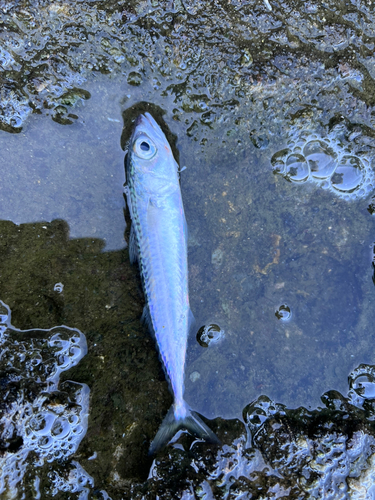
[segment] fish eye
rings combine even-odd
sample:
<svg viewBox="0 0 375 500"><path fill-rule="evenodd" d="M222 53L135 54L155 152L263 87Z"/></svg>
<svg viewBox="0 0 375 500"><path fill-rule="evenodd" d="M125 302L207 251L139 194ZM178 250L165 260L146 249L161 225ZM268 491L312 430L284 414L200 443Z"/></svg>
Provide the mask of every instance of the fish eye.
<svg viewBox="0 0 375 500"><path fill-rule="evenodd" d="M134 144L133 149L135 153L139 158L147 160L153 158L156 153L157 149L155 145L151 140L150 138L145 135L141 135L141 136L137 138Z"/></svg>

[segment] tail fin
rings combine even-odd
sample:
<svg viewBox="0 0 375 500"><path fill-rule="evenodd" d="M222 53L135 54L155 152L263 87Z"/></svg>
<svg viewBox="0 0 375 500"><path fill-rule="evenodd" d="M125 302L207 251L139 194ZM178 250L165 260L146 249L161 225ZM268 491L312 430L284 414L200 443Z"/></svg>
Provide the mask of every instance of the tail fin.
<svg viewBox="0 0 375 500"><path fill-rule="evenodd" d="M163 421L155 437L150 446L149 455L152 455L165 446L179 430L186 429L198 437L202 438L211 443L216 444L221 444L219 439L217 437L202 420L198 415L198 414L192 411L186 406L186 417L176 420L174 413L174 407L172 406Z"/></svg>

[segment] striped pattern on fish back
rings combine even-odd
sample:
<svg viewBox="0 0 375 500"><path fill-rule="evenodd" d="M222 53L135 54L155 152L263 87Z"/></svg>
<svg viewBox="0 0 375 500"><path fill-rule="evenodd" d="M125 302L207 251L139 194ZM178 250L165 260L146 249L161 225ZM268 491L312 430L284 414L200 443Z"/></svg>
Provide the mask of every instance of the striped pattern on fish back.
<svg viewBox="0 0 375 500"><path fill-rule="evenodd" d="M156 198L136 190L129 184L135 230L144 289L152 323L161 356L175 396L176 401L182 401L185 357L188 329L189 313L187 261L187 241L185 217L179 188L160 198Z"/></svg>

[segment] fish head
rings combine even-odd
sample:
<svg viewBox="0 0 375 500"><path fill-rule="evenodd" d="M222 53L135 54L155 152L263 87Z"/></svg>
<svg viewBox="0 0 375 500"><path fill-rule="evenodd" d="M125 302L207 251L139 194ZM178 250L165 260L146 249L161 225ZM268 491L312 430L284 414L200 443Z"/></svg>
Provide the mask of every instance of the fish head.
<svg viewBox="0 0 375 500"><path fill-rule="evenodd" d="M130 140L128 155L128 173L129 177L135 177L142 182L144 188L148 188L153 191L161 189L169 185L178 183L178 166L175 160L170 146L162 130L152 116L146 112L137 118L132 136Z"/></svg>

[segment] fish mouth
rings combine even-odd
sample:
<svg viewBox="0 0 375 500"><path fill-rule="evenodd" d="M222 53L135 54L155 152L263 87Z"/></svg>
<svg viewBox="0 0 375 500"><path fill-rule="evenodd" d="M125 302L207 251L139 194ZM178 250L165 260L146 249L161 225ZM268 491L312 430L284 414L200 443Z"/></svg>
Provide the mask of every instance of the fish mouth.
<svg viewBox="0 0 375 500"><path fill-rule="evenodd" d="M144 115L142 114L140 114L136 119L134 124L136 128L137 127L141 125L144 124L144 123L146 119Z"/></svg>
<svg viewBox="0 0 375 500"><path fill-rule="evenodd" d="M163 137L163 133L160 127L150 113L146 112L144 114L140 114L136 120L135 125L136 128L140 127L140 128L144 130L145 133L149 132L148 135L150 135L150 132L155 133L160 137Z"/></svg>

